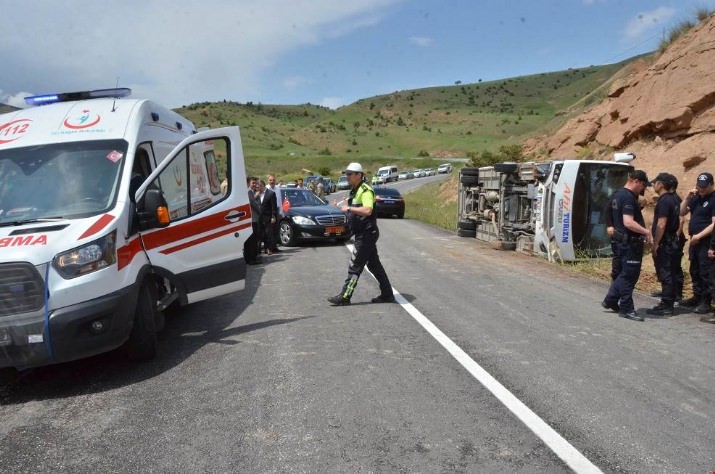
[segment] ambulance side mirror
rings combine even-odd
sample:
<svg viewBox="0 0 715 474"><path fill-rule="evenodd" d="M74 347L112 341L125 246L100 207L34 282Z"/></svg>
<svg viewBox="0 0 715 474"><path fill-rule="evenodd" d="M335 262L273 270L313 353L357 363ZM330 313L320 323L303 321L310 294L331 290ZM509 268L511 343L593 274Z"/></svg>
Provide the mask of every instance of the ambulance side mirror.
<svg viewBox="0 0 715 474"><path fill-rule="evenodd" d="M168 206L161 190L148 188L137 206L137 212L139 217L140 229L162 228L166 227L170 224L170 220L168 210Z"/></svg>

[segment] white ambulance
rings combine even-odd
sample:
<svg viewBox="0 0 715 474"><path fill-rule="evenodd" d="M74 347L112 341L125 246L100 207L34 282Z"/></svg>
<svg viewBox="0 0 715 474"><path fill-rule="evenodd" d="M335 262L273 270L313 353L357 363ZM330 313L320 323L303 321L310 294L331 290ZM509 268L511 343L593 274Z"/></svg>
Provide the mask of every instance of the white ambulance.
<svg viewBox="0 0 715 474"><path fill-rule="evenodd" d="M163 325L163 310L172 304L184 305L244 288L246 270L242 246L252 232L243 153L237 126L198 132L192 123L174 112L147 100L128 99L129 89L106 90L36 96L25 100L37 106L0 115L0 367L22 368L75 360L124 346L130 358L143 361L156 354L156 333ZM219 163L225 158L227 186L222 194Z"/></svg>

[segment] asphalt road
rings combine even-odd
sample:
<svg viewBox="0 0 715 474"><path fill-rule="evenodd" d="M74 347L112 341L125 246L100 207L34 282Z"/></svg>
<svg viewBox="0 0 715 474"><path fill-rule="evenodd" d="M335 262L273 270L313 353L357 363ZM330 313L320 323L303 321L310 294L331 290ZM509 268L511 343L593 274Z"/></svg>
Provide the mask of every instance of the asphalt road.
<svg viewBox="0 0 715 474"><path fill-rule="evenodd" d="M582 457L604 472L705 473L715 471L715 325L700 323L696 314L678 314L669 318L650 318L642 323L625 320L599 307L607 286L536 258L493 250L480 243L407 219L380 219L379 253L402 304L369 304L378 291L377 283L365 272L349 307L330 307L325 299L338 291L346 275L349 253L344 245L323 244L289 248L249 269L246 291L186 307L169 319L160 340L160 356L153 362L136 365L126 362L120 353L29 371L0 388L0 472L567 472L571 470L549 440L537 435L417 321L423 316L567 442ZM640 294L635 301L641 309L656 302Z"/></svg>

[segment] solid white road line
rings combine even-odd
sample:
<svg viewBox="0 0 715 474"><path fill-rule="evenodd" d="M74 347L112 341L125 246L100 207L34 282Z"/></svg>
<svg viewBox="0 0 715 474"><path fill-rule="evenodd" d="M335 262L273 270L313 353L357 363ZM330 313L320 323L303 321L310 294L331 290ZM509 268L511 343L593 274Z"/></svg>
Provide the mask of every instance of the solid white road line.
<svg viewBox="0 0 715 474"><path fill-rule="evenodd" d="M484 369L409 302L393 287L392 290L397 302L475 378L521 421L576 473L601 473L603 472L582 454ZM352 254L354 248L353 244L345 244ZM365 270L372 275L366 267Z"/></svg>

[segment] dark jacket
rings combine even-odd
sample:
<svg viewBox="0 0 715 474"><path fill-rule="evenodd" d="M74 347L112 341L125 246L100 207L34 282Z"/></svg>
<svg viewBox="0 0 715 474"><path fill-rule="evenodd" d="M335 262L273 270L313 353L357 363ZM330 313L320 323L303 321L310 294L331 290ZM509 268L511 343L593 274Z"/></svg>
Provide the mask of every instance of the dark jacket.
<svg viewBox="0 0 715 474"><path fill-rule="evenodd" d="M276 218L276 222L278 219L278 211L277 200L275 192L268 188L266 188L262 203L259 199L260 206L261 222L270 222L271 218Z"/></svg>
<svg viewBox="0 0 715 474"><path fill-rule="evenodd" d="M259 200L255 197L255 193L249 187L248 192L248 197L251 209L252 222L260 222L261 208L261 204Z"/></svg>

